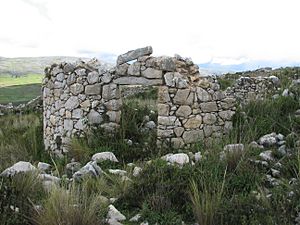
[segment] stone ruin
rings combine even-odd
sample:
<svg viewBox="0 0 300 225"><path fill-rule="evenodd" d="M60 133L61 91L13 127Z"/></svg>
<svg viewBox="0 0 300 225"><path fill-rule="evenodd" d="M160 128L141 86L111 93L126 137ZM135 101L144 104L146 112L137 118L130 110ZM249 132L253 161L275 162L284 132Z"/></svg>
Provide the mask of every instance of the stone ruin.
<svg viewBox="0 0 300 225"><path fill-rule="evenodd" d="M98 60L92 60L88 62L79 61L74 64L68 63L55 64L45 69L45 78L43 82L43 96L44 140L46 149L59 153L66 151L65 146L73 136L83 134L90 125L97 124L109 132L118 129L121 117L122 99L120 92L120 86L129 85L158 86L158 93L157 144L170 143L175 148L183 148L202 140L210 140L220 137L231 129L232 125L231 119L235 111L235 98L228 96L220 90L220 87L216 80L211 77L201 76L198 66L189 59L182 58L178 55L171 57L164 56L160 57L152 57L152 47L146 47L131 51L119 56L115 67L108 69L103 68Z"/></svg>

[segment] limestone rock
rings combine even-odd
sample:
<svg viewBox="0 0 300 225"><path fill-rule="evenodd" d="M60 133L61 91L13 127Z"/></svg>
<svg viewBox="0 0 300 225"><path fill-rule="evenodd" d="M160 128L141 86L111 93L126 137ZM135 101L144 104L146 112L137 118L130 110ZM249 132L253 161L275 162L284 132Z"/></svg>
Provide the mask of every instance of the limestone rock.
<svg viewBox="0 0 300 225"><path fill-rule="evenodd" d="M224 120L231 120L231 119L234 114L234 112L230 110L225 110L227 111L223 111L219 112L219 116Z"/></svg>
<svg viewBox="0 0 300 225"><path fill-rule="evenodd" d="M174 126L175 124L176 117L174 116L158 116L158 124L161 125L170 126Z"/></svg>
<svg viewBox="0 0 300 225"><path fill-rule="evenodd" d="M189 118L185 124L184 123L184 127L188 129L192 129L199 128L202 123L202 117L199 115L197 115L197 116Z"/></svg>
<svg viewBox="0 0 300 225"><path fill-rule="evenodd" d="M122 221L126 220L126 217L116 209L113 205L109 205L108 208L107 220L108 219L109 219L117 221Z"/></svg>
<svg viewBox="0 0 300 225"><path fill-rule="evenodd" d="M75 109L72 111L72 118L76 118L79 119L83 117L83 110L79 108Z"/></svg>
<svg viewBox="0 0 300 225"><path fill-rule="evenodd" d="M193 103L193 98L190 97L190 89L179 89L176 94L174 98L173 99L173 100L175 104L184 105L188 104L189 105Z"/></svg>
<svg viewBox="0 0 300 225"><path fill-rule="evenodd" d="M170 109L169 105L165 104L157 104L158 115L161 116L168 116L169 114L169 107Z"/></svg>
<svg viewBox="0 0 300 225"><path fill-rule="evenodd" d="M128 71L129 64L125 63L124 64L118 65L116 67L116 74L119 75L123 76L127 75L127 71Z"/></svg>
<svg viewBox="0 0 300 225"><path fill-rule="evenodd" d="M175 114L177 115L175 116L187 118L192 112L191 107L186 105L183 105L179 107Z"/></svg>
<svg viewBox="0 0 300 225"><path fill-rule="evenodd" d="M74 96L72 96L66 101L65 106L65 108L69 110L73 110L73 109L78 107L79 105L78 97Z"/></svg>
<svg viewBox="0 0 300 225"><path fill-rule="evenodd" d="M204 134L202 130L191 130L189 131L185 131L182 136L185 143L186 144L195 143L201 140L203 140L204 136Z"/></svg>
<svg viewBox="0 0 300 225"><path fill-rule="evenodd" d="M142 71L142 76L150 79L161 79L162 77L162 71L160 70L155 69L151 68L147 68L146 70Z"/></svg>
<svg viewBox="0 0 300 225"><path fill-rule="evenodd" d="M102 95L103 99L109 100L111 99L118 98L120 97L120 93L119 89L116 84L107 84L109 85L104 85L103 88Z"/></svg>
<svg viewBox="0 0 300 225"><path fill-rule="evenodd" d="M140 176L138 175L142 172L142 168L140 167L136 167L138 166L134 167L133 172L133 176L135 177Z"/></svg>
<svg viewBox="0 0 300 225"><path fill-rule="evenodd" d="M119 56L118 55L117 61L117 65L119 65L133 60L137 59L142 56L144 56L151 55L153 51L151 46L146 46L148 47L141 48L134 50L128 52Z"/></svg>
<svg viewBox="0 0 300 225"><path fill-rule="evenodd" d="M179 153L175 154L169 153L171 154L168 154L162 157L161 158L166 161L172 164L177 164L181 166L183 166L185 164L189 163L189 159L188 155L184 153Z"/></svg>
<svg viewBox="0 0 300 225"><path fill-rule="evenodd" d="M166 103L170 102L170 98L169 94L168 87L161 86L160 88L159 86L158 97L158 102L161 103Z"/></svg>
<svg viewBox="0 0 300 225"><path fill-rule="evenodd" d="M77 95L83 92L84 88L84 86L82 84L76 83L70 86L70 90L72 94Z"/></svg>
<svg viewBox="0 0 300 225"><path fill-rule="evenodd" d="M89 73L87 79L87 80L89 84L93 84L97 82L98 82L99 78L99 73L95 71L93 71Z"/></svg>
<svg viewBox="0 0 300 225"><path fill-rule="evenodd" d="M101 153L97 153L92 156L92 160L94 161L101 162L107 160L109 160L113 162L118 162L118 160L114 154L115 153L109 152L99 152Z"/></svg>
<svg viewBox="0 0 300 225"><path fill-rule="evenodd" d="M68 131L72 131L73 129L73 121L69 119L65 119L64 122L64 130Z"/></svg>
<svg viewBox="0 0 300 225"><path fill-rule="evenodd" d="M88 120L89 123L92 124L98 124L102 122L103 120L102 116L97 111L93 110L91 110L87 116Z"/></svg>
<svg viewBox="0 0 300 225"><path fill-rule="evenodd" d="M23 161L19 161L12 166L4 170L0 175L0 176L4 176L7 177L17 175L15 174L30 172L35 171L36 169L31 163Z"/></svg>
<svg viewBox="0 0 300 225"><path fill-rule="evenodd" d="M76 180L79 180L84 177L90 175L88 176L92 176L97 177L101 175L103 171L101 169L97 164L96 162L88 162L87 164L78 171L73 174L73 178Z"/></svg>
<svg viewBox="0 0 300 225"><path fill-rule="evenodd" d="M261 158L262 159L266 161L273 161L274 159L272 155L272 151L270 150L266 150L268 151L261 152L259 155Z"/></svg>
<svg viewBox="0 0 300 225"><path fill-rule="evenodd" d="M258 141L259 144L265 146L265 147L269 147L275 145L277 142L276 137L276 133L270 133L272 134L267 134L261 137Z"/></svg>
<svg viewBox="0 0 300 225"><path fill-rule="evenodd" d="M182 138L178 137L174 138L171 138L171 145L176 149L178 149L184 147L185 144Z"/></svg>
<svg viewBox="0 0 300 225"><path fill-rule="evenodd" d="M203 122L204 124L208 124L210 125L216 123L217 119L215 115L211 113L206 113L204 117L203 118Z"/></svg>
<svg viewBox="0 0 300 225"><path fill-rule="evenodd" d="M127 175L127 171L118 169L109 169L108 172L112 174L122 176L126 176Z"/></svg>
<svg viewBox="0 0 300 225"><path fill-rule="evenodd" d="M184 130L184 128L182 127L176 127L175 129L174 127L174 132L177 137L179 137L183 134Z"/></svg>
<svg viewBox="0 0 300 225"><path fill-rule="evenodd" d="M140 76L141 74L141 66L140 62L136 62L132 63L131 65L129 65L127 73L129 74L127 75L134 76Z"/></svg>
<svg viewBox="0 0 300 225"><path fill-rule="evenodd" d="M203 102L211 101L212 100L212 96L204 89L199 87L197 87L197 91L195 92L197 92L197 96L200 101Z"/></svg>
<svg viewBox="0 0 300 225"><path fill-rule="evenodd" d="M160 79L149 79L142 77L120 77L116 79L115 78L114 83L122 85L140 85L151 86L160 85L162 84L162 80Z"/></svg>
<svg viewBox="0 0 300 225"><path fill-rule="evenodd" d="M101 93L101 84L96 84L92 85L87 85L85 88L85 94L88 95L100 95Z"/></svg>
<svg viewBox="0 0 300 225"><path fill-rule="evenodd" d="M216 103L217 102L208 102L204 103L202 103L201 102L200 107L203 112L213 112L218 111L218 107Z"/></svg>

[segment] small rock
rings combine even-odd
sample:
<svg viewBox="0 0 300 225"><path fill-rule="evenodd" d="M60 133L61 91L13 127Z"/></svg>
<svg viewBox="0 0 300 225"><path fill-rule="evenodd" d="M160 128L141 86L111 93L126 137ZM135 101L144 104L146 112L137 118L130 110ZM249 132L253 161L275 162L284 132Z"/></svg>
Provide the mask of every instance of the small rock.
<svg viewBox="0 0 300 225"><path fill-rule="evenodd" d="M78 171L78 169L79 171L81 167L81 163L77 162L71 162L70 164L69 162L66 166L66 170L70 171L72 174Z"/></svg>
<svg viewBox="0 0 300 225"><path fill-rule="evenodd" d="M97 153L92 156L92 160L94 161L101 162L107 160L109 160L113 162L119 162L115 155L113 154L115 153L109 152L99 152L101 153Z"/></svg>
<svg viewBox="0 0 300 225"><path fill-rule="evenodd" d="M268 161L273 161L274 159L272 155L272 151L270 150L266 150L268 151L261 152L259 155L263 160Z"/></svg>
<svg viewBox="0 0 300 225"><path fill-rule="evenodd" d="M195 162L197 162L201 160L202 158L201 152L196 152L194 156L195 158Z"/></svg>
<svg viewBox="0 0 300 225"><path fill-rule="evenodd" d="M156 127L156 125L154 121L148 121L145 125L145 127L151 130L155 129Z"/></svg>
<svg viewBox="0 0 300 225"><path fill-rule="evenodd" d="M184 153L179 153L175 154L169 153L171 154L168 154L162 157L161 158L166 161L172 164L176 163L177 164L181 166L183 166L185 164L189 163L189 159L188 155Z"/></svg>
<svg viewBox="0 0 300 225"><path fill-rule="evenodd" d="M83 167L78 171L73 174L73 178L76 180L80 180L83 177L87 175L95 176L96 177L101 175L102 174L102 170L101 169L97 164L95 161L93 162L89 162Z"/></svg>
<svg viewBox="0 0 300 225"><path fill-rule="evenodd" d="M263 149L264 148L263 145L259 145L256 141L252 141L249 145L250 147L255 148Z"/></svg>
<svg viewBox="0 0 300 225"><path fill-rule="evenodd" d="M133 222L138 222L138 221L141 217L141 215L139 214L137 214L128 221Z"/></svg>
<svg viewBox="0 0 300 225"><path fill-rule="evenodd" d="M286 145L281 145L278 149L277 151L282 155L286 155L287 153L286 149Z"/></svg>
<svg viewBox="0 0 300 225"><path fill-rule="evenodd" d="M142 168L140 167L136 167L138 166L134 167L133 172L133 176L136 177L142 172Z"/></svg>
<svg viewBox="0 0 300 225"><path fill-rule="evenodd" d="M108 209L107 219L109 219L117 221L122 221L126 220L126 217L120 212L112 205L110 205L109 204Z"/></svg>
<svg viewBox="0 0 300 225"><path fill-rule="evenodd" d="M267 134L261 137L258 142L259 144L265 146L265 147L269 147L275 145L277 143L276 134L277 133L270 133L272 134Z"/></svg>
<svg viewBox="0 0 300 225"><path fill-rule="evenodd" d="M277 177L277 179L280 175L280 171L279 171L275 169L272 169L271 167L271 173L273 177Z"/></svg>

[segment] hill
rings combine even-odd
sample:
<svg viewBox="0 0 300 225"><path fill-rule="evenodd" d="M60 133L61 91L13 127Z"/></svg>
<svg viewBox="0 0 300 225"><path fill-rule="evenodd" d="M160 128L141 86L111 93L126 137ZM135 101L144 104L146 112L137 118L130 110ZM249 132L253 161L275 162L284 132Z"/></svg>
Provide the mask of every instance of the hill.
<svg viewBox="0 0 300 225"><path fill-rule="evenodd" d="M80 58L74 57L56 56L52 56L50 57L28 57L12 58L8 58L0 57L0 77L4 74L8 75L17 76L15 77L22 76L28 74L43 74L44 72L44 68L54 63L62 62L63 61L74 62ZM82 58L85 59L87 58Z"/></svg>

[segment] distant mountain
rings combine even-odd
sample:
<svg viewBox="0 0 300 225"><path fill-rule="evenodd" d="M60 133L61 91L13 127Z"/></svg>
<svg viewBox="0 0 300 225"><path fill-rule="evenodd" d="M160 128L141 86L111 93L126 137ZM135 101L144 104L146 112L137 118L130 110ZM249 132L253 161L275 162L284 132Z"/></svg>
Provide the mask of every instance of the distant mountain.
<svg viewBox="0 0 300 225"><path fill-rule="evenodd" d="M15 76L20 76L28 74L44 74L44 68L54 63L57 63L65 61L68 62L74 62L78 60L79 59L88 60L88 58L67 57L61 56L53 56L49 57L28 57L12 58L8 58L0 57L0 76L4 74L9 74Z"/></svg>

